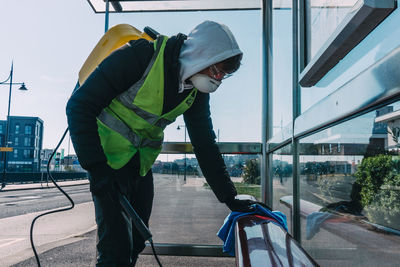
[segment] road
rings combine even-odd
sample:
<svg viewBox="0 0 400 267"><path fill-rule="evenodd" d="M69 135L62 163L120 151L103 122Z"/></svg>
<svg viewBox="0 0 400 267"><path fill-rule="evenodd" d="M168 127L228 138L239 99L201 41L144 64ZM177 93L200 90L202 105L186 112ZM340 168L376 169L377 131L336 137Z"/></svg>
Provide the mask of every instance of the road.
<svg viewBox="0 0 400 267"><path fill-rule="evenodd" d="M25 190L15 191L6 191L0 192L0 219L25 214L53 209L70 205L70 203L64 195L55 188L48 188L44 189ZM76 204L90 202L91 198L88 185L80 185L76 186L72 186L63 188L72 198Z"/></svg>

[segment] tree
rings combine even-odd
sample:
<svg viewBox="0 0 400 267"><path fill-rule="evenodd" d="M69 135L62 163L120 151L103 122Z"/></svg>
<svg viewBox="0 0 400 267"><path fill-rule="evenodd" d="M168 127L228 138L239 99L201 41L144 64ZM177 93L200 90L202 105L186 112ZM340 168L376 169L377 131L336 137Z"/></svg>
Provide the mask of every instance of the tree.
<svg viewBox="0 0 400 267"><path fill-rule="evenodd" d="M247 160L243 169L243 181L244 183L253 184L260 184L261 180L260 171L260 165L258 160L256 159L249 159L251 160Z"/></svg>

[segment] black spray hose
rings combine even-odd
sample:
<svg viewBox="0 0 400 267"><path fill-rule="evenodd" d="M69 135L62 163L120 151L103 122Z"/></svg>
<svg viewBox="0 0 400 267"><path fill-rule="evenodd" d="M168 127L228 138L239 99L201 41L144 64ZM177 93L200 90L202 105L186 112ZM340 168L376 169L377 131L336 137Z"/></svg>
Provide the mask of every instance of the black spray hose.
<svg viewBox="0 0 400 267"><path fill-rule="evenodd" d="M156 253L154 245L152 240L150 239L149 241L152 248L153 254L156 260L160 267L162 267L162 265Z"/></svg>
<svg viewBox="0 0 400 267"><path fill-rule="evenodd" d="M131 217L134 224L138 231L144 239L149 241L155 258L160 267L163 267L156 253L152 238L151 232L149 230L143 222L140 217L135 211L128 201L125 196L119 193L119 201L124 211ZM53 152L49 159L47 166L47 173L51 180L58 190L64 194L71 203L70 207L60 209L47 212L39 215L34 218L31 224L30 231L30 240L31 246L35 256L38 267L41 267L40 261L34 244L33 237L33 231L34 225L37 219L41 217L46 215L73 209L75 205L72 199L56 182L52 176L50 172L50 165L51 161L64 139L68 131L68 127L64 133L56 148Z"/></svg>
<svg viewBox="0 0 400 267"><path fill-rule="evenodd" d="M118 194L119 202L122 208L125 212L130 218L135 227L145 241L149 241L150 244L155 258L160 267L162 267L162 265L156 253L152 238L152 234L148 228L144 223L140 217L129 202L125 195L124 195L120 192L118 192Z"/></svg>
<svg viewBox="0 0 400 267"><path fill-rule="evenodd" d="M58 190L64 194L71 203L70 207L60 209L47 212L44 213L39 215L34 218L31 224L30 231L30 240L31 246L35 256L38 267L42 266L41 265L40 262L33 240L33 231L34 225L37 219L41 217L46 215L55 213L69 210L73 209L75 205L73 200L72 199L56 182L52 176L50 172L50 163L56 152L60 146L64 139L68 131L68 127L64 133L56 148L53 152L48 162L47 167L47 173L51 180Z"/></svg>
<svg viewBox="0 0 400 267"><path fill-rule="evenodd" d="M41 267L40 261L33 241L33 231L34 225L37 219L41 217L46 215L73 209L75 205L72 199L55 181L50 172L50 163L56 152L60 146L64 139L69 129L67 128L64 133L57 146L50 157L47 166L47 173L53 183L60 192L64 194L71 203L70 207L60 209L47 212L39 215L34 218L31 224L30 231L30 243L36 259L38 267ZM156 253L152 239L151 233L143 222L140 217L135 211L126 198L126 197L119 193L119 198L121 206L125 211L132 219L139 232L143 236L144 240L148 240L151 244L152 250L156 260L160 267L163 267ZM79 80L74 89L72 95L80 87Z"/></svg>
<svg viewBox="0 0 400 267"><path fill-rule="evenodd" d="M37 219L45 215L51 214L53 213L65 211L73 209L75 205L73 200L72 199L55 181L50 172L50 163L64 139L69 129L67 128L64 133L55 149L51 155L47 164L47 173L53 183L60 192L64 194L71 203L71 206L69 207L51 211L39 215L34 218L31 224L30 231L30 243L36 259L38 267L40 267L41 266L39 258L33 242L33 231L34 225ZM79 79L72 93L73 95L80 86L79 81Z"/></svg>

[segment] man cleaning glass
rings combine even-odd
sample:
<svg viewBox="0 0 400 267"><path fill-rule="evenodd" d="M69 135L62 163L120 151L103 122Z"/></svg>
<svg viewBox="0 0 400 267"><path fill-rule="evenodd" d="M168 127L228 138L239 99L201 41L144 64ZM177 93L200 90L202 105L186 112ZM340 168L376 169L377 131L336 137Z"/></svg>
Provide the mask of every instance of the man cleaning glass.
<svg viewBox="0 0 400 267"><path fill-rule="evenodd" d="M194 28L187 36L180 34L170 37L160 36L153 42L142 39L131 41L108 56L91 74L69 100L66 109L71 138L80 163L89 173L90 187L95 207L96 222L98 227L97 266L134 266L138 256L145 246L144 241L113 199L118 189L132 202L135 209L144 222L148 226L154 195L153 177L151 167L161 151L165 127L182 114L199 164L206 179L219 201L225 203L233 211L250 211L251 202L235 199L236 189L230 178L215 139L210 113L210 93L216 91L224 79L232 75L240 66L242 53L232 33L227 26L211 21L205 21Z"/></svg>

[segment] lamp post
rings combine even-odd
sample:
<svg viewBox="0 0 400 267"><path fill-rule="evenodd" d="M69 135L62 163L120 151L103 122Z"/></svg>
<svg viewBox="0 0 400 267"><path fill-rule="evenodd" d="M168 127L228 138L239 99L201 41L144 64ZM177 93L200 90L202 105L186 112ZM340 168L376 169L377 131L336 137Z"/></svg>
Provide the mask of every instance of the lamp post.
<svg viewBox="0 0 400 267"><path fill-rule="evenodd" d="M9 143L8 141L10 124L10 118L9 120L10 114L11 99L12 91L12 85L20 85L22 86L18 89L26 92L27 88L25 86L24 82L20 83L13 83L13 63L12 61L11 67L10 74L8 78L4 81L0 82L0 85L9 85L9 91L8 108L6 124L5 141L5 148L3 148L4 157L3 172L2 178L1 189L5 187L6 183L5 184L6 179L7 159L7 154L10 150L7 150Z"/></svg>
<svg viewBox="0 0 400 267"><path fill-rule="evenodd" d="M186 149L186 126L184 125L179 125L177 126L177 130L178 130L182 129L179 127L183 127L185 128L184 131L184 138L185 146L184 161L184 182L186 182L186 172L187 164Z"/></svg>

